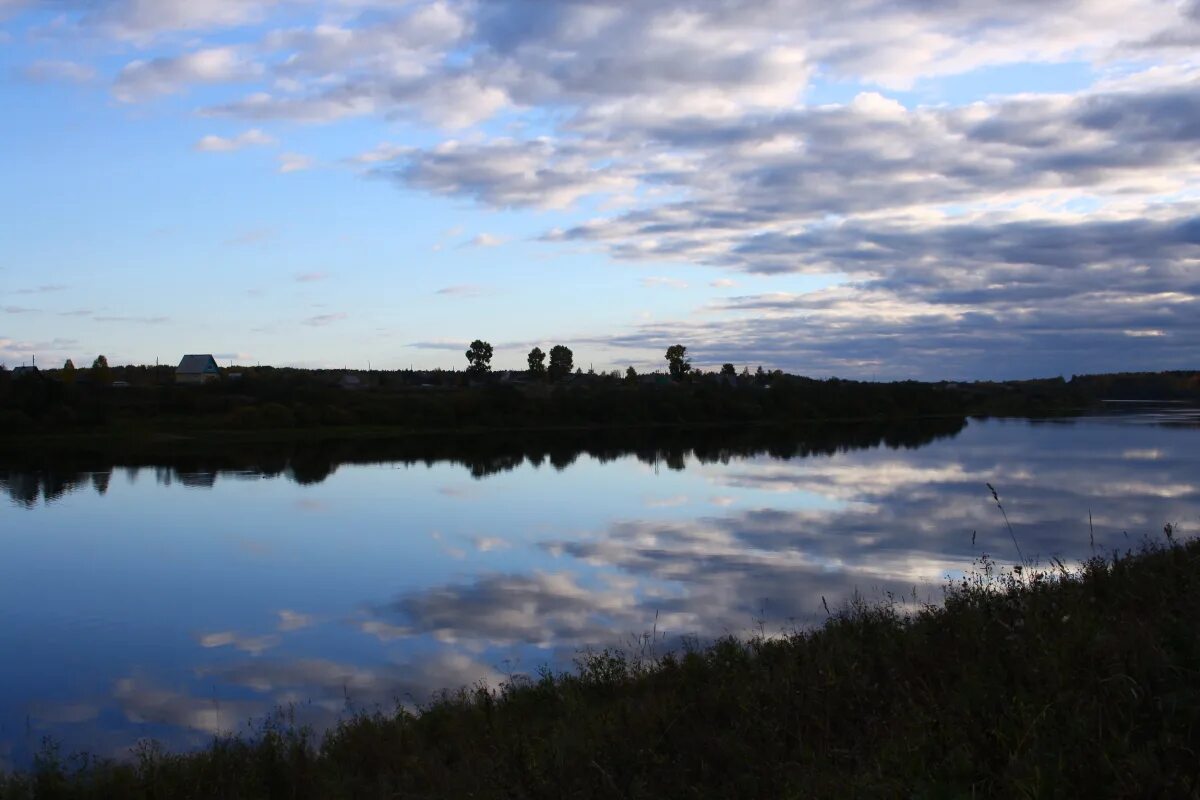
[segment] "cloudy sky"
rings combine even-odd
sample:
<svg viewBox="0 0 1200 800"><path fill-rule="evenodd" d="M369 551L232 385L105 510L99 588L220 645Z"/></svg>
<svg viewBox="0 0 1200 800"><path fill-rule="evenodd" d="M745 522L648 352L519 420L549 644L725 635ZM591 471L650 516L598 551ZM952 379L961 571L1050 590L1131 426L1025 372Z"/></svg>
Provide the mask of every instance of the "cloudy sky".
<svg viewBox="0 0 1200 800"><path fill-rule="evenodd" d="M567 343L583 366L657 368L666 345L685 342L701 367L728 361L819 376L952 378L1025 377L1133 369L1195 368L1200 321L1200 5L1196 0L846 0L655 0L0 0L0 362L86 360L101 352L114 362L174 362L182 352L214 352L224 361L321 366L462 367L464 343L480 336L496 345L495 367L520 367L530 346Z"/></svg>

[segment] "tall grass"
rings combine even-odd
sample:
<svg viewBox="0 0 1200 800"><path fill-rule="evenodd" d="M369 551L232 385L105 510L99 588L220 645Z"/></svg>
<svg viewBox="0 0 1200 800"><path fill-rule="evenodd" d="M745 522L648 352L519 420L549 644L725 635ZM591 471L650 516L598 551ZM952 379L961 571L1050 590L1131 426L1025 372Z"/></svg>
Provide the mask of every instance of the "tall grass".
<svg viewBox="0 0 1200 800"><path fill-rule="evenodd" d="M728 639L650 661L608 650L581 658L575 671L443 694L418 713L365 713L320 737L279 717L267 723L255 738L219 738L201 753L173 754L145 745L129 763L66 760L50 749L28 773L0 778L0 798L481 798L1170 797L1200 797L1200 543L1176 541L1170 528L1167 539L1127 553L1096 556L1074 569L1056 560L1049 568L1000 570L986 556L966 578L946 585L944 603L907 613L894 604L857 602L835 611L822 627L781 638Z"/></svg>

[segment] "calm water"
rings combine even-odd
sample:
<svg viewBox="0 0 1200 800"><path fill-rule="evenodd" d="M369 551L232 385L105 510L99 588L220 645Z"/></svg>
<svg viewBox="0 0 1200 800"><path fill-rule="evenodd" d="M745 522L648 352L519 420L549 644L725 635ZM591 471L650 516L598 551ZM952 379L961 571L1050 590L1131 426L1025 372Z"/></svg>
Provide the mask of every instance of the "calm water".
<svg viewBox="0 0 1200 800"><path fill-rule="evenodd" d="M1123 548L1171 521L1187 535L1200 530L1200 426L1195 412L1167 410L1047 423L1000 421L939 424L936 430L844 430L764 447L762 442L610 446L561 442L543 447L491 446L490 450L416 454L380 444L366 452L296 451L174 458L168 467L129 458L71 460L0 470L0 761L22 764L47 734L74 748L118 756L140 738L155 737L176 748L200 744L215 732L234 731L278 705L293 705L299 718L322 726L355 709L424 701L434 689L536 671L543 664L566 666L582 648L632 644L652 630L667 641L809 624L857 590L871 599L889 592L937 601L946 575L962 574L983 551L1010 562L1015 548L984 483L996 485L1026 556L1075 560L1089 556L1089 512L1098 549Z"/></svg>

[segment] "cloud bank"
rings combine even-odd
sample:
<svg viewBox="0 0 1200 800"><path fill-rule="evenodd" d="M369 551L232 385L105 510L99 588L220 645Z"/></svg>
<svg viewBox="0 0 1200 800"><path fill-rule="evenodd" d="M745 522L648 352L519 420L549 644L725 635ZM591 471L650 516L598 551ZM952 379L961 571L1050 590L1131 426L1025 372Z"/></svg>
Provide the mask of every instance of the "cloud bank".
<svg viewBox="0 0 1200 800"><path fill-rule="evenodd" d="M1196 91L1200 20L1196 4L1159 0L1019 0L1013 3L856 0L834 6L814 0L667 0L649 5L628 0L419 0L399 5L378 0L7 1L2 7L11 19L55 9L73 35L113 39L132 54L112 79L111 94L124 104L158 102L205 87L194 111L255 126L275 122L328 125L361 117L420 132L369 150L345 153L342 162L405 189L460 200L480 208L554 217L538 239L544 249L583 248L615 261L692 265L731 274L698 278L693 285L725 290L741 277L819 276L835 288L717 299L687 315L592 340L633 351L687 339L700 364L756 361L808 373L940 377L1052 374L1074 370L1194 367L1200 232L1200 103ZM86 80L99 73L92 65L45 59L28 68L40 80ZM197 150L237 150L257 128L232 139L207 136ZM314 164L308 156L284 152L278 171L297 172ZM1073 89L1046 92L1042 79L1069 73ZM648 279L647 290L673 285Z"/></svg>

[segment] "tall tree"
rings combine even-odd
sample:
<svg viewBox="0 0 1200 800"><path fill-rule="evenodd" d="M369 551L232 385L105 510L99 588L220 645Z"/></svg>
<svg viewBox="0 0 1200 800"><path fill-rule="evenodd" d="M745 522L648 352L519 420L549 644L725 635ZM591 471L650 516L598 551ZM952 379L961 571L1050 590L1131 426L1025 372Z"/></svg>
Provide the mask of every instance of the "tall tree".
<svg viewBox="0 0 1200 800"><path fill-rule="evenodd" d="M720 374L724 376L736 376L736 369L733 363L726 363L722 366Z"/></svg>
<svg viewBox="0 0 1200 800"><path fill-rule="evenodd" d="M686 347L680 344L676 344L667 349L665 356L669 366L669 371L672 377L677 381L681 381L691 369L690 363L686 358Z"/></svg>
<svg viewBox="0 0 1200 800"><path fill-rule="evenodd" d="M550 349L549 358L549 376L551 380L558 380L570 374L573 367L573 354L570 349L562 345L556 345Z"/></svg>
<svg viewBox="0 0 1200 800"><path fill-rule="evenodd" d="M97 356L92 365L90 372L90 377L93 384L106 384L110 382L111 377L109 365L105 356L101 354Z"/></svg>
<svg viewBox="0 0 1200 800"><path fill-rule="evenodd" d="M538 378L543 377L546 373L546 367L545 363L546 355L539 347L534 347L529 353L527 359L529 372L531 377Z"/></svg>
<svg viewBox="0 0 1200 800"><path fill-rule="evenodd" d="M630 365L625 372L625 381L631 384L636 382L638 377L636 370Z"/></svg>
<svg viewBox="0 0 1200 800"><path fill-rule="evenodd" d="M467 374L474 376L482 376L490 371L490 363L493 353L493 349L490 343L477 339L472 342L465 355L469 363Z"/></svg>
<svg viewBox="0 0 1200 800"><path fill-rule="evenodd" d="M62 380L64 384L72 384L75 382L76 374L76 368L72 360L68 357L62 369Z"/></svg>

